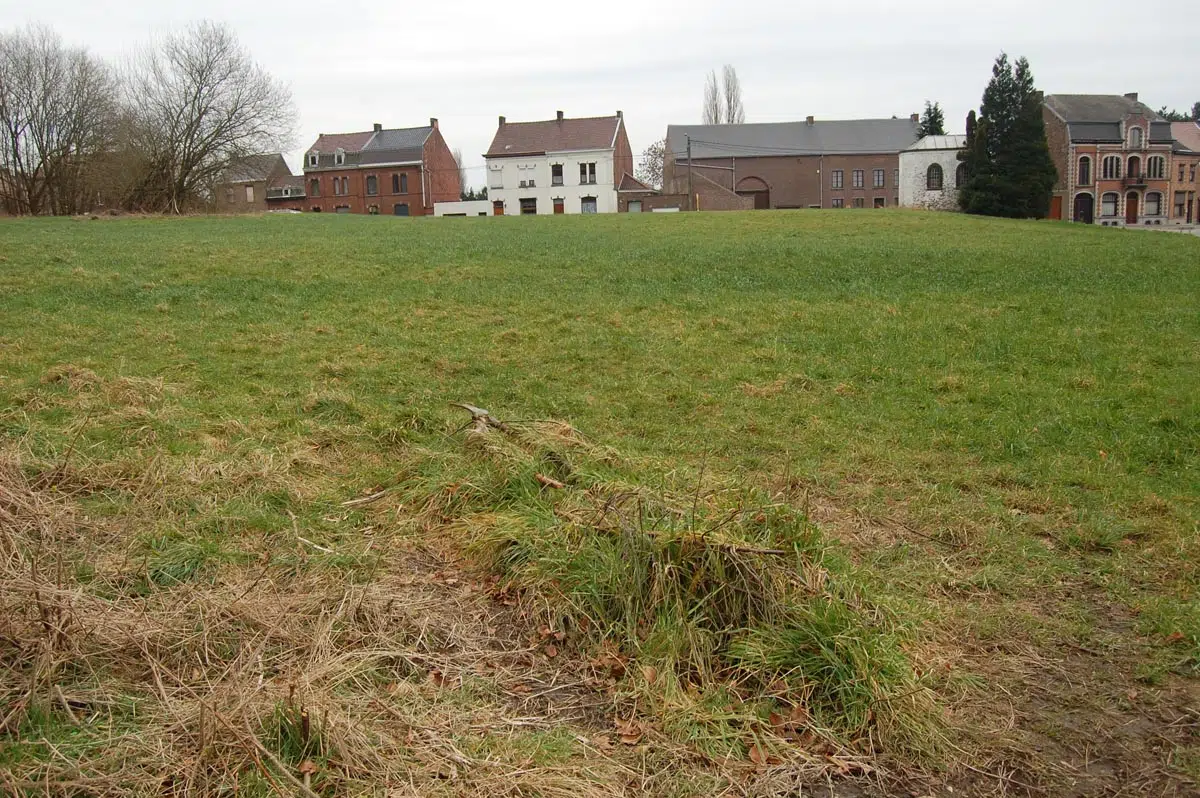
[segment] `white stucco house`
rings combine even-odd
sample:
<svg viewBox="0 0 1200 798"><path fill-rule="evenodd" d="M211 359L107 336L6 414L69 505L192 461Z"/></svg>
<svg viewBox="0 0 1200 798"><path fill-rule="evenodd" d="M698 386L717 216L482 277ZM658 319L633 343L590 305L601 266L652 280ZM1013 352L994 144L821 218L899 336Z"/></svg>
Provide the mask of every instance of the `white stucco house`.
<svg viewBox="0 0 1200 798"><path fill-rule="evenodd" d="M966 145L966 136L962 135L925 136L899 154L900 175L899 202L901 207L935 210L959 210L958 189L964 179L965 171L957 156Z"/></svg>
<svg viewBox="0 0 1200 798"><path fill-rule="evenodd" d="M467 201L440 202L434 203L434 216L439 217L465 217L488 216L493 215L493 207L491 202L487 200L465 200Z"/></svg>
<svg viewBox="0 0 1200 798"><path fill-rule="evenodd" d="M496 134L485 156L488 194L494 215L542 215L618 212L617 187L625 174L633 172L633 157L621 111L610 117L568 118L559 110L556 119L530 122L509 122L501 115Z"/></svg>

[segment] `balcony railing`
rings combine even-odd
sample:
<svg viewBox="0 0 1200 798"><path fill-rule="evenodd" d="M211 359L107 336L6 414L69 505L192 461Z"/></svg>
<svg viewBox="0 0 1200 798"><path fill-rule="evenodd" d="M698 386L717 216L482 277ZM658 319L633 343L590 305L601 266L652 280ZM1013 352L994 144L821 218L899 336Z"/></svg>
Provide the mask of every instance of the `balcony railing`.
<svg viewBox="0 0 1200 798"><path fill-rule="evenodd" d="M1147 184L1148 178L1143 174L1128 174L1123 179L1123 185L1130 187L1143 186Z"/></svg>

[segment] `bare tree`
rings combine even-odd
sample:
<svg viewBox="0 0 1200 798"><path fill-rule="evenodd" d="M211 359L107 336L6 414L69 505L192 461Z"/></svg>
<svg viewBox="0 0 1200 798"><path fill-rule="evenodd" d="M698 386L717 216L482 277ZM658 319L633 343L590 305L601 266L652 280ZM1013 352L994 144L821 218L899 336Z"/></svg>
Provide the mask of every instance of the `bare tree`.
<svg viewBox="0 0 1200 798"><path fill-rule="evenodd" d="M115 83L107 67L82 49L65 47L60 37L47 27L31 26L23 31L0 35L0 166L5 185L3 202L11 213L75 214L90 206L87 170L93 158L106 147L105 135L115 112Z"/></svg>
<svg viewBox="0 0 1200 798"><path fill-rule="evenodd" d="M703 110L703 124L744 124L745 115L739 79L733 65L725 64L719 80L715 70L710 72L706 80Z"/></svg>
<svg viewBox="0 0 1200 798"><path fill-rule="evenodd" d="M473 198L473 191L470 189L467 171L464 166L464 161L461 148L455 147L452 154L458 169L460 178L460 198L464 200L469 198Z"/></svg>
<svg viewBox="0 0 1200 798"><path fill-rule="evenodd" d="M703 108L702 112L703 124L721 124L723 119L721 94L718 83L716 72L712 71L708 76L705 87Z"/></svg>
<svg viewBox="0 0 1200 798"><path fill-rule="evenodd" d="M736 70L732 65L726 64L723 68L722 84L724 104L724 120L726 124L744 124L745 116L739 79Z"/></svg>
<svg viewBox="0 0 1200 798"><path fill-rule="evenodd" d="M293 136L295 113L290 92L251 58L230 27L207 21L196 23L143 52L134 63L128 83L127 105L133 122L131 145L144 165L140 181L125 202L133 206L178 213L189 203L206 196L215 180L233 160L253 154L287 149Z"/></svg>
<svg viewBox="0 0 1200 798"><path fill-rule="evenodd" d="M665 149L665 139L660 139L647 147L643 152L636 171L636 179L656 189L660 189L663 184Z"/></svg>

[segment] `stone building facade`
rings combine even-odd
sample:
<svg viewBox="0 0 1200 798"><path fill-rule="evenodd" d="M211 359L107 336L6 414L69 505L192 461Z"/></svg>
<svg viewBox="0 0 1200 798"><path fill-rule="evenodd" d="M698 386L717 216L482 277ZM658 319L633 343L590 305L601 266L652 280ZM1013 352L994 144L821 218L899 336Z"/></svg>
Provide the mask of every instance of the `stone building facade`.
<svg viewBox="0 0 1200 798"><path fill-rule="evenodd" d="M931 210L959 211L959 190L965 178L965 169L958 157L966 143L966 135L942 135L924 137L899 155L900 173L900 203L901 207Z"/></svg>

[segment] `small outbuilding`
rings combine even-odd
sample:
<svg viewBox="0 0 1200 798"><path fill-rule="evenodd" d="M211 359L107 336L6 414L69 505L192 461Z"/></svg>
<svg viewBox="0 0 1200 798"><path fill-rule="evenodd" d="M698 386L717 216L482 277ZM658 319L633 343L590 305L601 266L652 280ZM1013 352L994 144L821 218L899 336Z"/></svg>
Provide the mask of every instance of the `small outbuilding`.
<svg viewBox="0 0 1200 798"><path fill-rule="evenodd" d="M959 210L958 191L965 179L965 166L957 157L966 145L966 135L940 135L923 137L899 154L900 174L899 197L901 207L934 210Z"/></svg>

